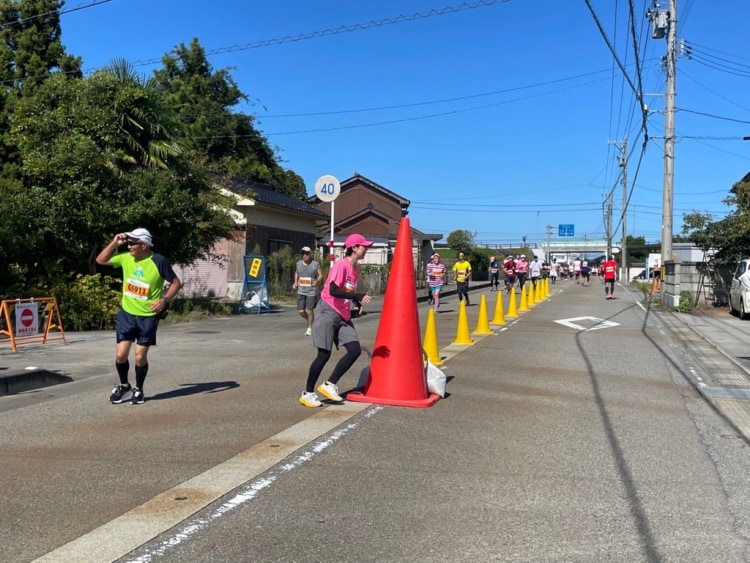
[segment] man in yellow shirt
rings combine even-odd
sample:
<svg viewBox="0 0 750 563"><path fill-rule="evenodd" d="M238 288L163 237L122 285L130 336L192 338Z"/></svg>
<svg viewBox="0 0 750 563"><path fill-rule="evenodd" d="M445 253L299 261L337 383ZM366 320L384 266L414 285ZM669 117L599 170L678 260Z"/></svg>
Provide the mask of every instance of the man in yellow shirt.
<svg viewBox="0 0 750 563"><path fill-rule="evenodd" d="M470 263L465 258L464 252L458 252L458 260L453 267L454 276L457 286L457 291L460 302L462 299L466 299L466 306L470 305L468 293L468 284L472 271Z"/></svg>

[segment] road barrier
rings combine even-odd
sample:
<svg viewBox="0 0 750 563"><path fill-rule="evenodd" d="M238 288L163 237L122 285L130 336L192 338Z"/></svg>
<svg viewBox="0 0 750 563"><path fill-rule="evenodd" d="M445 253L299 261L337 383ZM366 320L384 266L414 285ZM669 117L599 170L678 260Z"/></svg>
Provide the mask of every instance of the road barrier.
<svg viewBox="0 0 750 563"><path fill-rule="evenodd" d="M19 344L38 342L46 343L51 340L63 340L67 345L57 303L54 297L3 300L0 304L0 343L9 341L15 353Z"/></svg>

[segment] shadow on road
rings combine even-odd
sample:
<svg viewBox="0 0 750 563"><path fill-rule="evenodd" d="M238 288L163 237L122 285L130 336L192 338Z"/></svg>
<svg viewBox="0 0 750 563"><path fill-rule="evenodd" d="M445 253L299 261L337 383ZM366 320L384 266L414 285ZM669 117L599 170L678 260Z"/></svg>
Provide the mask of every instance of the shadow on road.
<svg viewBox="0 0 750 563"><path fill-rule="evenodd" d="M240 386L236 381L225 381L223 382L218 382L190 384L182 384L181 388L166 392L157 394L149 398L149 400L158 400L169 399L203 393L212 393L232 389Z"/></svg>

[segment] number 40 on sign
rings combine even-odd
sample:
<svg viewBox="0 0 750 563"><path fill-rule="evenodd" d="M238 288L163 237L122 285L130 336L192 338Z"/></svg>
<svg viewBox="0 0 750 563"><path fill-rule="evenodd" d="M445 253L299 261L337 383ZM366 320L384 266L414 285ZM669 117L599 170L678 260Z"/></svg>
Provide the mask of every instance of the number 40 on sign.
<svg viewBox="0 0 750 563"><path fill-rule="evenodd" d="M340 184L337 178L331 175L324 175L317 180L315 186L315 193L320 200L324 202L331 202L335 200L340 193Z"/></svg>

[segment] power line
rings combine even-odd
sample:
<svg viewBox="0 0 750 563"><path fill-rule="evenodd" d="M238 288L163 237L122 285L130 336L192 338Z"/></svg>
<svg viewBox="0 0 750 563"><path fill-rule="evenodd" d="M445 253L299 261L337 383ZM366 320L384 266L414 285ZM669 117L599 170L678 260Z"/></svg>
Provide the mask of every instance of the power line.
<svg viewBox="0 0 750 563"><path fill-rule="evenodd" d="M80 4L74 7L62 10L54 10L20 19L0 25L0 30L23 23L37 19L40 19L50 15L57 14L61 15L74 12L93 7L110 2L111 0L95 0L88 4Z"/></svg>
<svg viewBox="0 0 750 563"><path fill-rule="evenodd" d="M206 52L207 56L222 54L308 40L364 30L376 27L380 27L402 23L460 12L466 10L492 6L501 3L506 3L511 0L480 0L472 4L463 3L457 6L450 6L439 9L432 9L426 12L415 13L408 15L400 15L394 18L389 18L351 25L343 25L333 28L277 38L239 45L214 49ZM141 60L133 62L133 66L141 66L155 64L162 60L158 59Z"/></svg>
<svg viewBox="0 0 750 563"><path fill-rule="evenodd" d="M453 110L431 114L369 123L303 130L264 133L267 137L276 136L315 133L364 128L415 121L475 111L508 104L515 102L528 100L534 98L548 95L596 83L606 79L597 80L551 91L514 99L467 108ZM221 136L217 137L208 136L203 138L221 138Z"/></svg>
<svg viewBox="0 0 750 563"><path fill-rule="evenodd" d="M274 118L306 117L325 116L386 110L399 109L459 101L508 93L516 91L550 85L609 72L609 69L606 69L582 74L570 77L558 79L483 93L473 94L450 98L395 105L345 110L302 113L284 114L272 115L274 114L262 115L263 119Z"/></svg>
<svg viewBox="0 0 750 563"><path fill-rule="evenodd" d="M679 108L677 111L685 112L712 118L722 120L745 124L750 124L750 121L733 118L702 112L697 111L684 108Z"/></svg>
<svg viewBox="0 0 750 563"><path fill-rule="evenodd" d="M746 111L750 111L750 108L744 106L727 98L723 95L711 89L684 71L684 70L681 66L679 71L681 75L686 77L693 82L710 93L720 98L729 103Z"/></svg>

